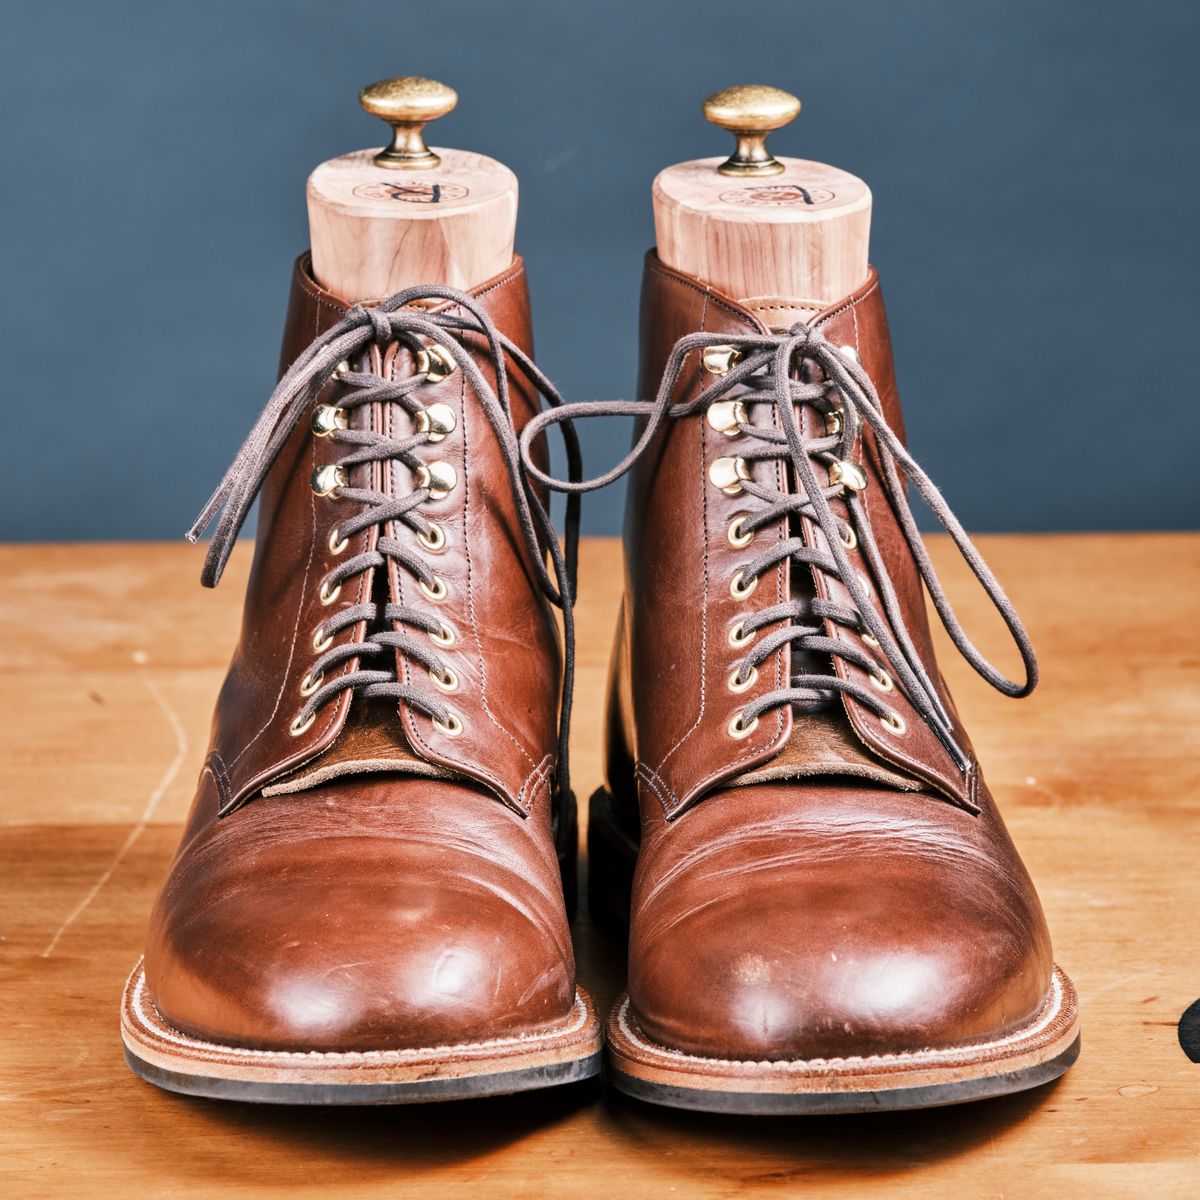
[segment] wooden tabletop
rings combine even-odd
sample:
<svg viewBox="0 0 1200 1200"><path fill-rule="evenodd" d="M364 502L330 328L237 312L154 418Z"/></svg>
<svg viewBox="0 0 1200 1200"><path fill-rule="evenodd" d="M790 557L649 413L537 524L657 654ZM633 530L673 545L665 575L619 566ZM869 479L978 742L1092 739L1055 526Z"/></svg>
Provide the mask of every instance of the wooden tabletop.
<svg viewBox="0 0 1200 1200"><path fill-rule="evenodd" d="M4 701L0 857L0 1192L9 1196L321 1195L616 1196L840 1195L844 1196L1200 1196L1200 1068L1181 1051L1176 1022L1200 993L1200 649L1200 535L984 537L979 541L1028 622L1041 656L1043 684L1030 701L1008 702L979 682L941 639L941 660L1012 832L1040 889L1061 962L1082 993L1083 1055L1062 1082L1028 1094L946 1110L847 1118L723 1118L644 1107L593 1085L510 1098L417 1108L301 1111L191 1100L157 1091L124 1068L117 1026L117 1002L177 838L204 752L212 705L236 634L249 547L240 546L217 593L199 588L200 552L180 545L0 547L0 620ZM598 736L607 654L621 579L617 544L593 540L583 553L575 762L581 798L599 783ZM933 552L980 647L1012 664L1001 631L938 538ZM603 1005L619 990L623 963L583 917L575 930L581 978Z"/></svg>

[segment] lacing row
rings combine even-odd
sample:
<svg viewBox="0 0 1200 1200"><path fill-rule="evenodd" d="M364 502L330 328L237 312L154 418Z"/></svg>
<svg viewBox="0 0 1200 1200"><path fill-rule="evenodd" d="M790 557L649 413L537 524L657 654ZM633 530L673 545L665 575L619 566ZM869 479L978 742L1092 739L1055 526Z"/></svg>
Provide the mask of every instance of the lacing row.
<svg viewBox="0 0 1200 1200"><path fill-rule="evenodd" d="M317 494L362 507L336 524L328 541L331 554L342 555L353 537L377 526L375 546L338 564L320 581L320 603L332 606L345 584L371 570L386 569L390 561L415 579L419 590L433 605L447 598L448 586L425 559L446 546L445 532L419 510L432 499L440 499L457 484L449 463L424 463L414 451L444 438L457 420L447 404L421 405L418 390L460 368L484 411L504 460L521 527L541 591L563 612L565 657L560 713L559 782L564 791L569 786L567 746L574 672L573 603L578 559L579 497L568 497L563 547L555 535L549 512L525 476L511 409L506 355L516 363L545 402L561 407L562 399L531 358L502 334L472 297L449 287L408 288L374 307L357 306L309 345L284 375L229 469L187 535L192 542L219 516L202 574L206 587L218 583L240 530L273 462L302 417L310 412L313 432L349 448L339 461L316 470L312 483ZM300 683L304 704L288 728L297 737L311 727L320 708L349 690L369 698L388 698L426 714L441 734L456 738L463 730L461 719L438 694L399 680L397 654L424 667L438 693L451 694L461 686L457 675L440 652L456 644L457 632L442 618L411 604L365 602L341 608L313 631L312 650L318 656ZM350 366L373 343L382 350L394 342L412 350L416 373L391 382ZM353 409L374 403L399 405L413 418L414 432L401 438L350 426ZM396 462L411 468L417 486L401 496L352 485L352 471L367 464ZM472 333L484 337L497 385L493 388L461 340ZM579 444L569 421L562 426L570 478L580 477ZM331 378L343 385L337 406L316 404L319 394ZM336 640L341 632L365 622L370 632L362 642ZM388 533L389 525L409 528L425 554ZM407 306L428 301L456 305L459 311L428 311ZM351 671L327 678L336 667L355 657L362 661Z"/></svg>
<svg viewBox="0 0 1200 1200"><path fill-rule="evenodd" d="M762 506L733 518L728 533L731 547L748 547L758 529L791 518L790 534L739 565L729 581L733 598L749 597L761 575L787 560L839 580L850 594L850 606L815 598L794 600L746 617L731 629L730 644L750 647L729 679L732 692L748 691L757 679L758 667L789 643L804 654L835 655L868 673L870 685L828 673L804 672L745 705L729 723L733 737L747 737L765 712L786 705L807 706L839 692L853 697L896 735L905 733L904 721L884 697L897 686L964 772L971 761L955 737L953 721L906 628L895 589L873 535L861 493L869 479L854 457L863 426L873 431L885 493L942 622L960 653L990 685L1013 698L1028 694L1037 684L1037 663L1030 639L1006 594L938 490L888 425L873 385L853 350L841 353L819 332L799 323L785 333L744 336L731 343L728 335L697 333L679 339L672 351L654 400L581 402L539 414L521 433L521 449L526 471L545 486L575 496L608 485L631 469L667 421L707 411L711 425L746 443L736 457L716 459L709 480L728 494L746 493ZM908 506L902 470L952 539L1007 626L1024 664L1025 681L1012 681L989 662L973 644L951 608ZM557 479L545 473L531 457L533 442L551 424L612 415L644 418L646 423L631 452L612 469L591 479ZM688 402L670 403L689 356L696 352L715 379ZM783 492L752 477L752 464L778 460L790 467L792 490ZM855 645L825 635L826 620L853 630L883 660L882 664ZM802 515L821 529L827 549L815 549L794 533ZM810 438L803 435L798 409L813 409L822 433ZM871 602L871 582L849 555L859 550L875 582L883 617ZM769 404L776 421L752 425L748 409ZM834 497L845 502L847 519L839 519L829 503ZM806 362L818 368L813 381L804 378Z"/></svg>

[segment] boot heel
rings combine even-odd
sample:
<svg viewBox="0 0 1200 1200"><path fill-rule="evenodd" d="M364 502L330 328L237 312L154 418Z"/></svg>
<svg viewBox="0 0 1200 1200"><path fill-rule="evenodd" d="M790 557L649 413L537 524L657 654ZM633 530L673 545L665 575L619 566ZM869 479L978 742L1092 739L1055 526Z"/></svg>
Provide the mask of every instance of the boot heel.
<svg viewBox="0 0 1200 1200"><path fill-rule="evenodd" d="M614 941L624 944L628 938L633 877L638 851L637 844L619 826L612 797L602 789L594 793L589 802L587 855L587 887L588 913L593 923Z"/></svg>

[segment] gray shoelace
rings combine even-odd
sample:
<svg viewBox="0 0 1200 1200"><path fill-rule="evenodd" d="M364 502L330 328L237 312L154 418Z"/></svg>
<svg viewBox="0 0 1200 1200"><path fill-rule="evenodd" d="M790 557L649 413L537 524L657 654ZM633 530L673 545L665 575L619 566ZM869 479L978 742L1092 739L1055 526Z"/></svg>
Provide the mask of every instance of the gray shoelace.
<svg viewBox="0 0 1200 1200"><path fill-rule="evenodd" d="M682 337L673 348L654 400L580 402L539 414L522 432L521 449L526 471L545 486L574 496L608 485L631 469L666 421L691 416L738 388L746 404L771 403L780 427L739 423L737 432L747 440L738 454L748 463L783 459L791 468L795 491L789 494L746 478L741 488L763 504L741 522L743 535L790 517L808 516L822 532L829 552L810 547L797 535L778 540L739 568L745 584L787 559L840 579L853 601L849 607L809 596L769 608L742 623L747 634L777 623L779 627L754 642L737 668L738 681L746 681L762 662L791 642L810 662L812 655L838 656L879 677L882 669L864 650L823 634L826 620L857 630L872 641L918 714L965 772L971 760L954 735L954 723L904 624L899 602L858 492L830 478L830 468L850 464L861 427L869 425L875 437L884 490L943 624L960 653L991 686L1012 697L1026 696L1037 684L1037 662L1031 642L1010 600L942 496L887 423L871 380L857 362L839 352L821 333L798 323L786 333L739 337L700 333ZM990 663L971 641L949 604L909 507L900 471L905 473L950 536L1008 628L1024 664L1025 682L1012 681ZM645 426L629 454L609 471L588 480L551 478L531 458L532 443L551 423L610 416L645 418ZM768 711L783 705L806 706L838 692L847 694L885 721L895 717L879 690L831 673L803 673L745 705L740 719L747 727ZM670 401L690 353L731 344L742 357L689 402L673 405ZM800 430L796 406L809 406L822 416L837 412L836 433L806 438ZM882 619L870 601L865 580L848 556L846 542L859 547L874 577L886 619ZM823 380L811 383L800 378L805 362L818 366ZM833 496L846 504L848 522L840 520L829 505Z"/></svg>
<svg viewBox="0 0 1200 1200"><path fill-rule="evenodd" d="M568 496L563 547L559 545L549 513L522 471L521 451L511 413L506 353L523 372L545 402L561 408L563 400L532 359L499 332L484 310L468 295L447 287L424 286L407 289L372 307L357 306L307 347L283 376L224 477L186 536L194 543L216 517L217 522L201 576L205 587L217 585L241 528L282 446L334 374L346 389L338 407L349 410L373 403L397 404L415 418L423 408L415 393L428 382L426 373L391 381L345 367L374 343L382 349L395 341L417 354L432 342L452 358L484 409L506 467L521 526L541 591L563 612L565 657L560 715L559 784L569 788L567 746L574 676L573 602L578 558L579 497ZM306 679L319 681L345 660L359 658L360 665L315 687L296 719L301 723L327 702L348 690L409 705L445 724L453 718L447 706L435 695L401 682L396 671L397 652L444 676L448 669L437 653L402 627L437 634L442 622L415 606L368 602L342 608L321 626L327 645L343 630L365 621L370 631L364 641L333 643L311 667ZM337 536L344 540L378 525L376 547L341 563L322 580L329 592L366 571L393 562L431 590L438 577L418 552L386 534L389 524L402 524L428 539L434 529L419 510L432 496L428 485L399 496L349 485L336 487L330 495L362 507L338 523ZM413 451L430 440L430 428L397 439L368 429L333 429L328 436L349 448L338 464L347 472L372 462L400 462L416 471L422 463ZM494 390L460 340L465 333L484 337L497 381ZM577 481L581 473L578 443L570 421L562 425L570 478ZM405 307L428 301L453 303L462 314Z"/></svg>

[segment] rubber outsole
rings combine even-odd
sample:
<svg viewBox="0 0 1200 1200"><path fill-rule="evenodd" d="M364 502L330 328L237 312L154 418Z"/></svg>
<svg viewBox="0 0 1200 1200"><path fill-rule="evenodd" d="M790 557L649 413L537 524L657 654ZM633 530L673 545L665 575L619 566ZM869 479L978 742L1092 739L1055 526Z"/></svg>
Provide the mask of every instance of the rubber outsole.
<svg viewBox="0 0 1200 1200"><path fill-rule="evenodd" d="M716 1113L754 1115L832 1115L934 1108L994 1098L1039 1087L1062 1076L1078 1058L1081 1043L1078 1035L1073 1043L1056 1058L1022 1071L951 1084L891 1088L877 1091L846 1093L723 1093L647 1082L609 1067L608 1076L618 1090L631 1097L661 1106Z"/></svg>

